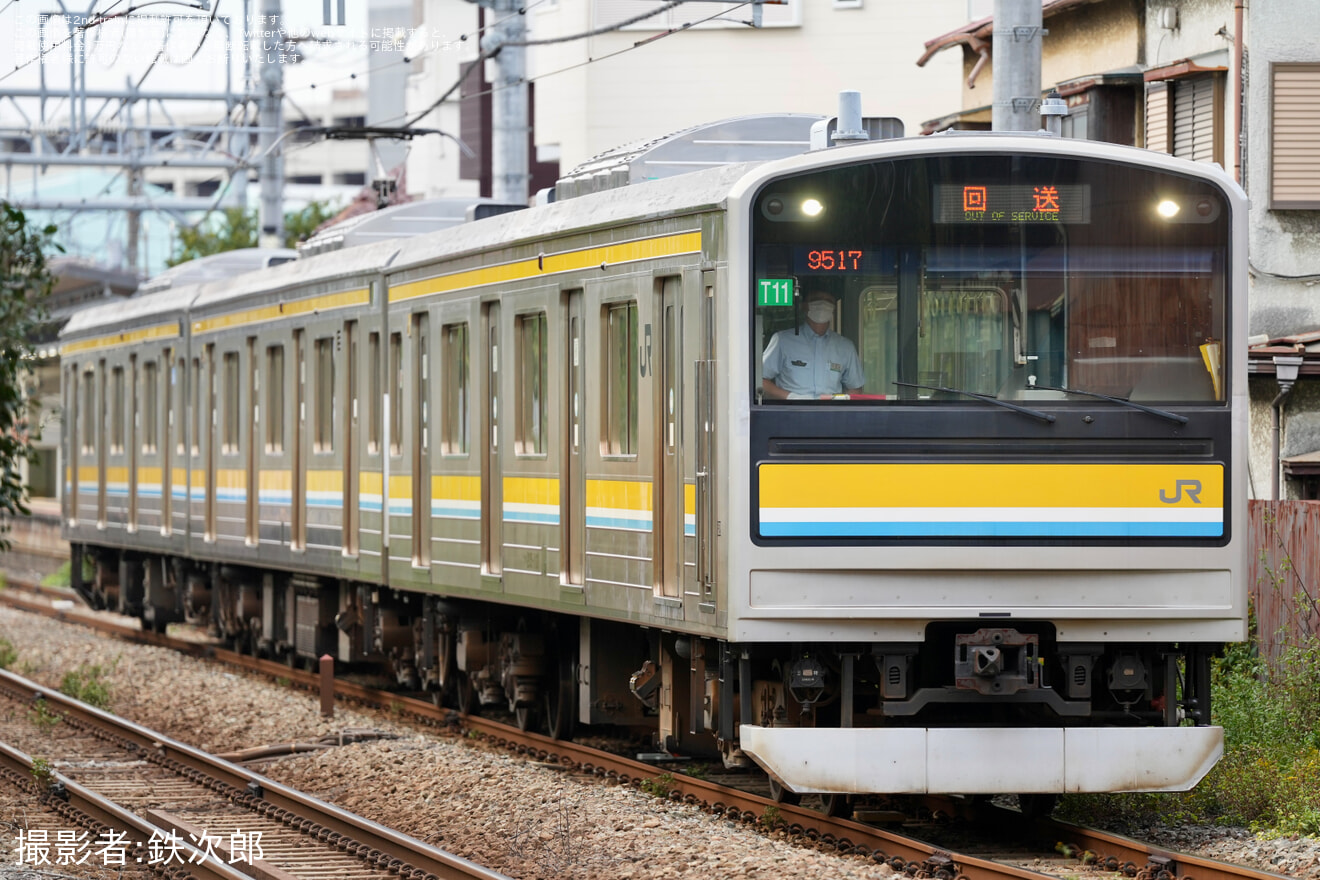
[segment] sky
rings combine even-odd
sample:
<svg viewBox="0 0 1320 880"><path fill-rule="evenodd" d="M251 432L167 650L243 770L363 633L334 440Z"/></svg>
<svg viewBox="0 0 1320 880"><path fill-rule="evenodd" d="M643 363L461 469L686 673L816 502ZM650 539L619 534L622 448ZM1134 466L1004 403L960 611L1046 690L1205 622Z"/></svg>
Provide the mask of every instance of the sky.
<svg viewBox="0 0 1320 880"><path fill-rule="evenodd" d="M35 60L43 54L45 83L52 89L68 89L71 55L75 52L84 60L87 88L122 90L131 82L149 91L223 91L228 75L232 89L243 87L245 38L259 50L265 42L279 52L281 40L272 36L257 7L261 0L248 0L248 27L243 27L245 0L83 0L85 5L75 6L79 0L53 0L0 0L0 120L11 126L21 118L13 101L2 96L10 89L39 87L43 65ZM324 26L322 0L283 0L282 15L286 31L301 37L311 36L331 39L334 43L298 43L307 60L294 65L285 52L284 72L288 91L316 103L314 84L325 89L337 83L355 83L350 74L366 75L366 45L373 37L367 29L367 0L344 0L346 24ZM111 19L82 31L77 24L129 11L129 15ZM67 101L56 101L48 107L48 115L58 117L67 113ZM35 113L35 101L22 102L29 115ZM82 39L70 40L70 31L81 33ZM43 13L50 13L43 36Z"/></svg>

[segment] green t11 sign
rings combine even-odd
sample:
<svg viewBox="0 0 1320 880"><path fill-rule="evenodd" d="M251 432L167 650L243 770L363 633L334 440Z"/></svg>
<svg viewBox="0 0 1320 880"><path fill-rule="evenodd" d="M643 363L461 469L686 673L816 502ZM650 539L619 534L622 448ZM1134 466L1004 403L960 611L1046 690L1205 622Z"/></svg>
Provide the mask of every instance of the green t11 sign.
<svg viewBox="0 0 1320 880"><path fill-rule="evenodd" d="M794 281L791 277L787 279L758 279L758 291L757 302L758 306L775 307L791 306L793 301L794 287Z"/></svg>

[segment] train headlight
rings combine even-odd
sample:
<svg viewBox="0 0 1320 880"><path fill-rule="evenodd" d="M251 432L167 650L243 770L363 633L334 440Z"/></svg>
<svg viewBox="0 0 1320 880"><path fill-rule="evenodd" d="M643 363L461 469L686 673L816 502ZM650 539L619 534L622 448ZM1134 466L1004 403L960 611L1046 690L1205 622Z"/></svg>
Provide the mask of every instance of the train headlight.
<svg viewBox="0 0 1320 880"><path fill-rule="evenodd" d="M1162 217L1166 219L1171 219L1177 215L1180 210L1180 206L1176 201L1165 199L1159 202L1156 207L1157 213Z"/></svg>
<svg viewBox="0 0 1320 880"><path fill-rule="evenodd" d="M801 204L801 211L805 216L813 218L819 216L824 210L824 205L818 200L814 198L807 198Z"/></svg>

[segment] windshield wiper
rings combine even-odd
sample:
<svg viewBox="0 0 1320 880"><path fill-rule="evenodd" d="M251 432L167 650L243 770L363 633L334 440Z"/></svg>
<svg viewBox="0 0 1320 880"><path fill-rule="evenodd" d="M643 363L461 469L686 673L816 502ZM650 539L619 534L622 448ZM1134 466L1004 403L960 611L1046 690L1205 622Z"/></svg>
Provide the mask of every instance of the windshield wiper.
<svg viewBox="0 0 1320 880"><path fill-rule="evenodd" d="M1029 386L1028 390L1037 389L1086 396L1122 405L1185 425L1189 421L1186 416L1136 403L1127 399L1084 390L1038 385Z"/></svg>
<svg viewBox="0 0 1320 880"><path fill-rule="evenodd" d="M1055 421L1055 416L1005 401L989 395L941 386L934 386L893 380L892 384L902 386L955 394L980 400L1019 412L1050 424Z"/></svg>

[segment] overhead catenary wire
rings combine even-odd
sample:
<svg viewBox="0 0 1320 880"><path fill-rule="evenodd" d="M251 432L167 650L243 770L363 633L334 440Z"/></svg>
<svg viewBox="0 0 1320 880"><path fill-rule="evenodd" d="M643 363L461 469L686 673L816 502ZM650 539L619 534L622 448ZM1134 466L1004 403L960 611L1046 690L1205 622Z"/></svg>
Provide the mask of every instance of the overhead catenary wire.
<svg viewBox="0 0 1320 880"><path fill-rule="evenodd" d="M480 97L525 83L532 83L625 54L696 26L721 17L740 7L749 5L755 0L744 0L731 9L721 11L697 20L685 23L658 33L615 51L521 80L506 86L492 86L479 92L474 92L464 97L468 99ZM461 76L446 92L422 113L403 126L408 127L441 105L458 87L477 64L473 64L466 73ZM381 120L379 124L387 124L405 118L406 114ZM482 54L476 60L485 60Z"/></svg>

